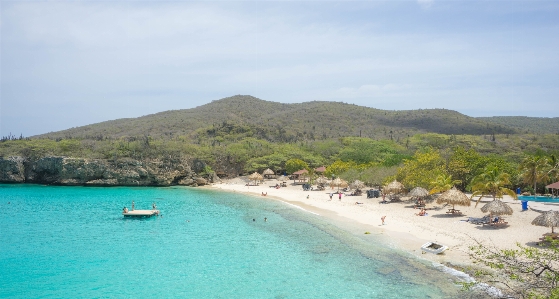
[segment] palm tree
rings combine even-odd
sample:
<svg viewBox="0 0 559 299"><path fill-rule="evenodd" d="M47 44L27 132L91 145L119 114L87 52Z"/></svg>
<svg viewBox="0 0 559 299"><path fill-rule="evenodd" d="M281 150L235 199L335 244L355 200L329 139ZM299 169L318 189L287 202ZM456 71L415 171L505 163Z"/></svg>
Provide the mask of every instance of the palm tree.
<svg viewBox="0 0 559 299"><path fill-rule="evenodd" d="M524 182L529 184L533 184L535 195L537 188L537 183L545 181L548 179L548 173L546 170L548 169L549 163L547 158L542 156L528 156L524 158L519 167L521 174L520 174Z"/></svg>
<svg viewBox="0 0 559 299"><path fill-rule="evenodd" d="M430 194L439 193L445 192L445 191L449 190L456 185L461 183L461 180L454 180L452 179L452 175L446 174L440 174L435 180L435 181L430 182L430 188L431 186Z"/></svg>
<svg viewBox="0 0 559 299"><path fill-rule="evenodd" d="M559 180L559 161L555 155L551 155L548 161L551 167L548 173L549 178L555 181L555 180Z"/></svg>
<svg viewBox="0 0 559 299"><path fill-rule="evenodd" d="M506 186L511 185L510 178L510 174L502 172L496 167L486 167L482 173L473 178L472 183L472 189L473 193L471 197L479 196L479 197L476 203L476 207L483 195L491 195L494 201L497 198L502 198L504 194L512 196L516 200L517 196L514 191L505 187Z"/></svg>

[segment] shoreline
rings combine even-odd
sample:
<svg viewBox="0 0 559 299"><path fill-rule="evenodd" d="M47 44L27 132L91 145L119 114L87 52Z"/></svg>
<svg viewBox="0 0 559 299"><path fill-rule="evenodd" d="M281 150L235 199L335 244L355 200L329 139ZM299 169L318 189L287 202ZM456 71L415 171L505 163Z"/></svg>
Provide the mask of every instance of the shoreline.
<svg viewBox="0 0 559 299"><path fill-rule="evenodd" d="M482 217L486 214L479 209L492 198L484 197L476 208L474 199L469 207L456 207L462 211L462 216L446 215L447 208L433 202L427 204L428 216L416 216L419 210L413 208L413 202L408 202L405 197L401 202L391 202L387 204L379 204L382 198L366 198L365 194L361 196L342 196L341 201L336 194L331 201L328 193L337 191L329 188L323 191L304 191L301 185L290 184L279 189L272 188L278 181L269 179L259 186L246 186L246 181L239 177L203 187L210 189L241 193L253 196L260 196L265 193L267 198L281 201L292 206L327 219L340 228L352 234L364 234L368 232L374 235L383 235L389 245L408 253L420 259L459 269L475 265L469 257L469 246L474 245L476 240L488 246L493 246L499 249L515 249L517 242L525 246L535 246L543 234L549 232L550 228L531 225L531 221L540 214L534 210L559 209L559 205L552 205L540 203L530 203L530 210L521 211L521 201L506 197L502 200L510 205L515 213L504 216L507 226L494 228L490 226L477 225L464 221L471 217ZM436 255L428 253L423 254L420 247L430 240L450 247L442 254ZM386 216L385 224L381 225L381 216Z"/></svg>

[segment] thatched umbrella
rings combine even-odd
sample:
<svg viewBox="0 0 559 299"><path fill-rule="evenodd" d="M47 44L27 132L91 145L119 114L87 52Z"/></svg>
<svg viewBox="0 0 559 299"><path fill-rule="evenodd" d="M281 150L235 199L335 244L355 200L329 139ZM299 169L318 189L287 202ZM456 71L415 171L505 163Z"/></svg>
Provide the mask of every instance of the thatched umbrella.
<svg viewBox="0 0 559 299"><path fill-rule="evenodd" d="M481 211L485 213L489 212L492 215L512 215L513 211L511 207L500 200L494 200L484 205L481 209Z"/></svg>
<svg viewBox="0 0 559 299"><path fill-rule="evenodd" d="M403 184L395 180L394 181L390 183L383 188L383 193L387 194L391 193L396 194L400 193L405 190L405 188Z"/></svg>
<svg viewBox="0 0 559 299"><path fill-rule="evenodd" d="M322 185L326 184L328 182L327 178L323 177L325 176L321 176L316 179L316 183Z"/></svg>
<svg viewBox="0 0 559 299"><path fill-rule="evenodd" d="M413 197L417 197L419 198L424 197L429 195L429 191L424 188L420 187L414 187L408 194L408 196Z"/></svg>
<svg viewBox="0 0 559 299"><path fill-rule="evenodd" d="M269 168L263 171L263 175L266 177L267 176L274 175L275 173L274 171Z"/></svg>
<svg viewBox="0 0 559 299"><path fill-rule="evenodd" d="M500 200L496 199L484 205L481 209L481 211L485 213L489 212L490 213L489 217L491 220L493 215L512 215L513 211L511 207Z"/></svg>
<svg viewBox="0 0 559 299"><path fill-rule="evenodd" d="M338 187L338 192L340 187L347 187L347 185L348 185L346 181L338 177L336 178L329 184L333 187Z"/></svg>
<svg viewBox="0 0 559 299"><path fill-rule="evenodd" d="M359 190L366 187L366 186L363 182L359 180L356 180L350 184L350 187L353 189Z"/></svg>
<svg viewBox="0 0 559 299"><path fill-rule="evenodd" d="M446 191L440 195L437 199L437 204L445 203L450 204L453 206L452 210L454 210L454 205L469 206L471 205L471 201L469 197L454 187L451 189Z"/></svg>
<svg viewBox="0 0 559 299"><path fill-rule="evenodd" d="M260 173L255 172L254 173L248 176L248 177L250 180L254 180L255 182L255 184L257 184L256 181L258 181L262 180L262 175L258 174Z"/></svg>
<svg viewBox="0 0 559 299"><path fill-rule="evenodd" d="M552 210L545 212L536 217L531 223L533 225L549 227L553 228L552 229L552 235L554 232L554 227L555 227L559 226L559 212L557 211L550 211Z"/></svg>

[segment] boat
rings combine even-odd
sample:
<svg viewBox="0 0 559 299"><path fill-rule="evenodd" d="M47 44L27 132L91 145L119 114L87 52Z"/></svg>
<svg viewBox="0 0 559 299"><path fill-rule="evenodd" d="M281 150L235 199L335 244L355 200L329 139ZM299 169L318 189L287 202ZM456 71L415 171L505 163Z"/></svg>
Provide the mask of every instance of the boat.
<svg viewBox="0 0 559 299"><path fill-rule="evenodd" d="M447 249L448 249L448 246L440 244L433 242L427 242L421 246L421 250L424 252L427 252L435 254L439 254L443 252Z"/></svg>
<svg viewBox="0 0 559 299"><path fill-rule="evenodd" d="M145 217L158 216L160 212L161 211L157 210L153 209L155 210L143 210L123 211L123 213L122 213L124 217Z"/></svg>

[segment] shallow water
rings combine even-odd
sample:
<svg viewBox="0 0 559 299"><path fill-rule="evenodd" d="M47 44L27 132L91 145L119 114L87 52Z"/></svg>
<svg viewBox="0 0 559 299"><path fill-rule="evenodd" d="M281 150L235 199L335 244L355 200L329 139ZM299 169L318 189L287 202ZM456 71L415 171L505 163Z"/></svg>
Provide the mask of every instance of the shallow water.
<svg viewBox="0 0 559 299"><path fill-rule="evenodd" d="M459 287L453 284L451 277L412 257L380 244L374 235L357 236L342 230L325 219L274 200L216 191L187 188L138 188L118 187L108 188L60 187L33 185L0 185L0 298L144 298L157 296L163 298L453 298L460 295ZM120 213L124 205L129 207L133 199L137 209L149 209L155 201L163 216L141 219L124 218Z"/></svg>

